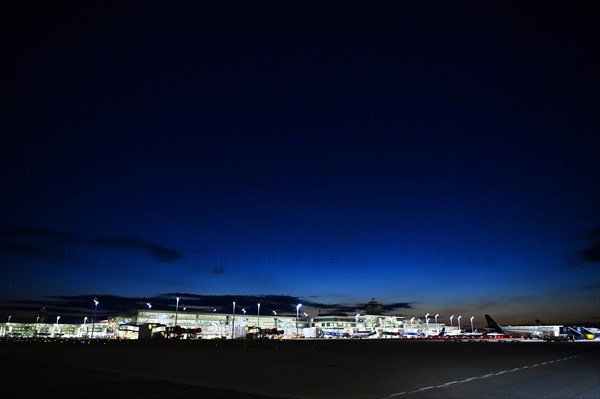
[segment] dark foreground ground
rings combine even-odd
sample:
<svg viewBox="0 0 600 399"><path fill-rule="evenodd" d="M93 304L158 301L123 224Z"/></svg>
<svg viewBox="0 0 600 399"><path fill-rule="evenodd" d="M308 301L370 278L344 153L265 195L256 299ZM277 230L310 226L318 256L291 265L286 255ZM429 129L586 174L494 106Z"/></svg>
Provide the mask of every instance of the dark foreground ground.
<svg viewBox="0 0 600 399"><path fill-rule="evenodd" d="M464 342L446 342L387 340L268 341L152 341L72 342L0 342L0 368L3 390L35 394L40 397L84 398L117 397L154 399L163 398L257 399L262 398L392 399L433 398L558 398L600 398L600 343Z"/></svg>

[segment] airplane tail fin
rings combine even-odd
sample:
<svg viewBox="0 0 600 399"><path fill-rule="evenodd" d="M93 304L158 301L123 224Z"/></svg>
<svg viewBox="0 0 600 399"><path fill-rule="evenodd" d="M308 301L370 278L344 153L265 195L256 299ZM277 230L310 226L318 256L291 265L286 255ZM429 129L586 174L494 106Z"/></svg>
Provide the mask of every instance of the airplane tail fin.
<svg viewBox="0 0 600 399"><path fill-rule="evenodd" d="M438 335L439 337L443 337L445 333L445 326L444 326Z"/></svg>
<svg viewBox="0 0 600 399"><path fill-rule="evenodd" d="M492 328L495 332L503 334L505 333L502 329L499 324L494 321L490 315L486 314L485 317L488 324L489 328Z"/></svg>

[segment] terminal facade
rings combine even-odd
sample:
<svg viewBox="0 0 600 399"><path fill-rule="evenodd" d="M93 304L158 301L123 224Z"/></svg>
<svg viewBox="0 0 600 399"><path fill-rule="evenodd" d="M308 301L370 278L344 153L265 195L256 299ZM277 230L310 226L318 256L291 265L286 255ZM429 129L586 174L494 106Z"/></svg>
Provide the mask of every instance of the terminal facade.
<svg viewBox="0 0 600 399"><path fill-rule="evenodd" d="M443 328L444 324L426 323L418 319L408 320L401 316L363 315L348 316L344 315L321 315L313 317L298 317L292 316L209 313L179 312L144 309L127 316L121 316L96 322L85 322L81 324L47 323L3 323L0 327L0 336L7 337L90 338L126 339L161 338L179 337L184 339L243 338L292 338L305 337L309 338L350 337L366 333L382 337L387 336L391 337L409 334L437 333Z"/></svg>
<svg viewBox="0 0 600 399"><path fill-rule="evenodd" d="M40 322L30 323L4 323L0 325L0 336L5 337L91 338L118 339L172 338L197 339L282 338L327 338L398 337L435 335L443 331L458 331L457 327L450 328L444 325L415 318L407 319L402 316L384 315L375 301L371 301L366 308L367 314L358 314L350 316L342 314L320 314L311 318L307 314L287 315L268 314L230 313L152 310L154 309L133 310L130 314L93 322L85 321L80 324L55 323Z"/></svg>

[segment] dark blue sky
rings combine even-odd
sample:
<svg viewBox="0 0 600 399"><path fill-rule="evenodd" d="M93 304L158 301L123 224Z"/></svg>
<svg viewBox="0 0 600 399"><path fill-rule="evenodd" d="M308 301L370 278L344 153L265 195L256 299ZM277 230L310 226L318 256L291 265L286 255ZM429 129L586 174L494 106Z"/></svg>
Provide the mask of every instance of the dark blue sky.
<svg viewBox="0 0 600 399"><path fill-rule="evenodd" d="M187 292L198 309L213 308L237 296L253 307L258 296L281 296L278 310L294 312L292 304L301 300L315 313L321 308L352 310L375 296L393 312L422 317L425 313L482 317L488 312L510 322L548 320L596 322L600 321L598 107L598 15L591 5L579 2L510 4L381 2L377 4L233 2L219 9L194 3L124 2L43 2L15 5L5 16L2 33L2 129L0 243L2 314L36 312L41 304L60 313L63 300L113 296L129 306L142 306L147 298L166 298L164 308L174 307L173 294Z"/></svg>

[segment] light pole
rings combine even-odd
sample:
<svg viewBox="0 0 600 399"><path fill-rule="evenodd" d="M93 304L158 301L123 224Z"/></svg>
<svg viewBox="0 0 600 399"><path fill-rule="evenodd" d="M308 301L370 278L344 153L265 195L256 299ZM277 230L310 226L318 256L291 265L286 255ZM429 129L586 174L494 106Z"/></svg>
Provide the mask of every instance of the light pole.
<svg viewBox="0 0 600 399"><path fill-rule="evenodd" d="M96 297L93 301L95 306L94 312L93 323L91 337L92 339L94 336L95 324L97 309L99 302Z"/></svg>
<svg viewBox="0 0 600 399"><path fill-rule="evenodd" d="M440 314L436 314L434 317L436 326L436 331L439 331L439 328L437 323L437 319L439 315Z"/></svg>
<svg viewBox="0 0 600 399"><path fill-rule="evenodd" d="M257 309L258 309L257 314L258 322L257 320L258 327L258 331L259 337L261 336L260 323L260 303L261 302L257 303Z"/></svg>
<svg viewBox="0 0 600 399"><path fill-rule="evenodd" d="M472 316L470 317L471 327L471 332L473 335L474 331L473 324L474 316Z"/></svg>
<svg viewBox="0 0 600 399"><path fill-rule="evenodd" d="M61 316L57 316L56 320L55 333L55 337L56 335L58 330L58 326L59 320Z"/></svg>
<svg viewBox="0 0 600 399"><path fill-rule="evenodd" d="M296 325L297 335L299 335L299 328L298 324L299 310L302 305L303 304L298 304L296 307Z"/></svg>
<svg viewBox="0 0 600 399"><path fill-rule="evenodd" d="M151 309L152 307L151 303L148 302L148 303L145 304L148 306L148 309Z"/></svg>
<svg viewBox="0 0 600 399"><path fill-rule="evenodd" d="M235 311L236 303L234 300L233 304L232 317L232 339L234 339L234 333L235 315Z"/></svg>
<svg viewBox="0 0 600 399"><path fill-rule="evenodd" d="M425 314L426 327L426 331L429 331L428 320L429 322L429 313Z"/></svg>
<svg viewBox="0 0 600 399"><path fill-rule="evenodd" d="M179 303L180 298L178 297L176 297L176 306L175 321L174 326L177 326L178 311Z"/></svg>
<svg viewBox="0 0 600 399"><path fill-rule="evenodd" d="M458 321L458 332L460 333L461 330L460 325L460 320L462 316L460 314L457 319Z"/></svg>
<svg viewBox="0 0 600 399"><path fill-rule="evenodd" d="M450 319L450 323L451 327L453 326L452 322L454 317L454 315L451 315L449 319Z"/></svg>

